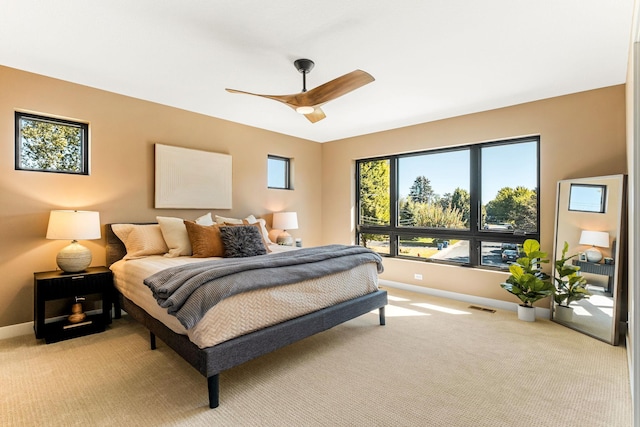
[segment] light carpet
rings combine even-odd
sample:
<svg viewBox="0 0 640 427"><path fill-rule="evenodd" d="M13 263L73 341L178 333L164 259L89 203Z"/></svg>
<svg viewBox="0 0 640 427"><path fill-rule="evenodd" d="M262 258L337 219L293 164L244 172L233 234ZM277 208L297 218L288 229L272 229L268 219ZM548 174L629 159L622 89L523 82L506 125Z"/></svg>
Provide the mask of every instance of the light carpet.
<svg viewBox="0 0 640 427"><path fill-rule="evenodd" d="M391 289L386 326L379 326L376 311L220 374L220 408L208 409L206 379L159 340L157 351L149 350L147 330L127 317L115 321L106 332L48 345L26 336L0 341L0 377L3 381L0 402L0 426L102 426L125 425L154 426L571 426L631 426L632 415L625 347L614 347L544 319L533 323L518 321L515 313L500 310L495 313L470 309L467 303Z"/></svg>

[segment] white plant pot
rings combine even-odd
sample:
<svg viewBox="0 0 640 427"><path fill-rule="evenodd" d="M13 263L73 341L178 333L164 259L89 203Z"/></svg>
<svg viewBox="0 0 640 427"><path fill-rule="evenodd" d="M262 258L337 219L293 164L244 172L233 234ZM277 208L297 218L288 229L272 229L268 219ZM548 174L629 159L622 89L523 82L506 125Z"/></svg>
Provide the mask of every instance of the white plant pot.
<svg viewBox="0 0 640 427"><path fill-rule="evenodd" d="M570 322L572 321L573 313L573 309L574 308L561 305L556 305L554 309L554 319L560 322Z"/></svg>
<svg viewBox="0 0 640 427"><path fill-rule="evenodd" d="M521 320L525 321L534 322L535 320L535 308L530 306L518 305L518 319Z"/></svg>

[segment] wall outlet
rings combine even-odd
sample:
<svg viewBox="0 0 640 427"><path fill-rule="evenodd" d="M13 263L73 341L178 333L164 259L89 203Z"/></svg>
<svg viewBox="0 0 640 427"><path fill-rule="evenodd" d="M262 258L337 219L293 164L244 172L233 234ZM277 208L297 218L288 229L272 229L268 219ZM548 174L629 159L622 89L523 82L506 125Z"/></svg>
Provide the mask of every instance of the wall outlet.
<svg viewBox="0 0 640 427"><path fill-rule="evenodd" d="M423 278L422 274L414 274L414 279L418 280L422 280Z"/></svg>

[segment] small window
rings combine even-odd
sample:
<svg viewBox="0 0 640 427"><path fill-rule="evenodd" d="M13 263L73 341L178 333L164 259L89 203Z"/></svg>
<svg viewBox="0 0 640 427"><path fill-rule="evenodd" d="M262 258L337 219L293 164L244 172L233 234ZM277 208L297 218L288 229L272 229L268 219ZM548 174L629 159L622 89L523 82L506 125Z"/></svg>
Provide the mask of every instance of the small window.
<svg viewBox="0 0 640 427"><path fill-rule="evenodd" d="M282 157L269 155L268 158L268 187L278 189L292 189L290 179L290 159Z"/></svg>
<svg viewBox="0 0 640 427"><path fill-rule="evenodd" d="M600 213L605 213L606 189L606 185L571 184L570 188L569 203L568 211L572 211Z"/></svg>
<svg viewBox="0 0 640 427"><path fill-rule="evenodd" d="M23 170L88 175L88 124L17 112L15 112L15 170Z"/></svg>

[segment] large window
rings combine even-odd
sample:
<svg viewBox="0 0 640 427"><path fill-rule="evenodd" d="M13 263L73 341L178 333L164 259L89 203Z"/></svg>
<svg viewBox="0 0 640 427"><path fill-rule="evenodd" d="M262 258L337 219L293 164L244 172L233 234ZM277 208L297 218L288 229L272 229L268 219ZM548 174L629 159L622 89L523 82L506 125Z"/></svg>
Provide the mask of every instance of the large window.
<svg viewBox="0 0 640 427"><path fill-rule="evenodd" d="M20 170L66 173L88 175L88 124L18 112L15 112L15 169Z"/></svg>
<svg viewBox="0 0 640 427"><path fill-rule="evenodd" d="M416 153L389 156L357 161L357 242L387 256L475 266L505 268L519 257L522 243L528 238L538 239L539 137L526 138Z"/></svg>

